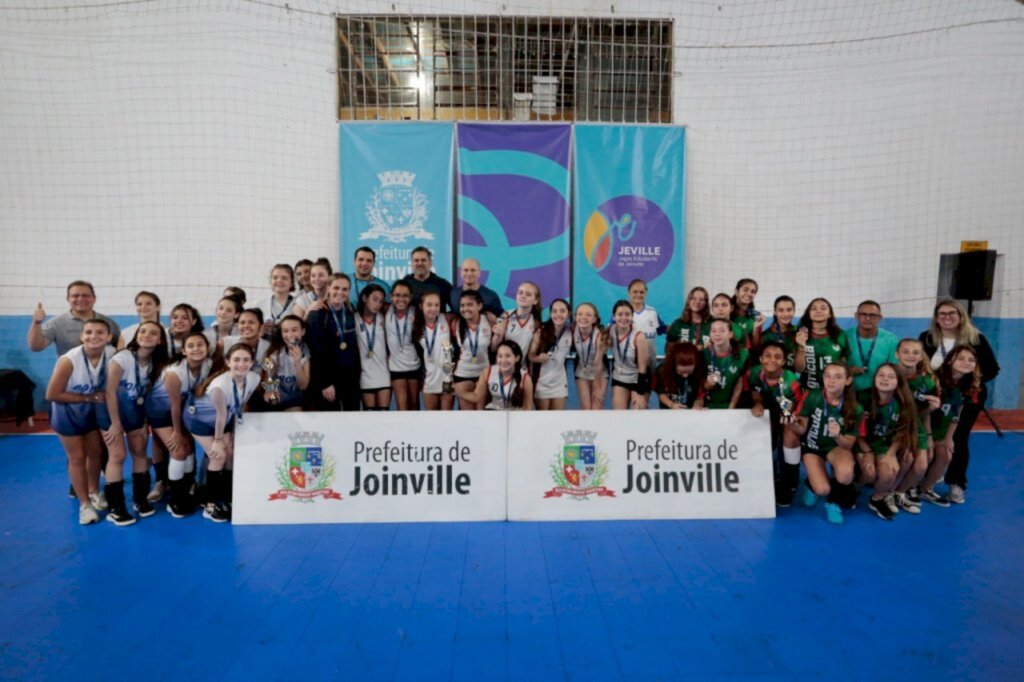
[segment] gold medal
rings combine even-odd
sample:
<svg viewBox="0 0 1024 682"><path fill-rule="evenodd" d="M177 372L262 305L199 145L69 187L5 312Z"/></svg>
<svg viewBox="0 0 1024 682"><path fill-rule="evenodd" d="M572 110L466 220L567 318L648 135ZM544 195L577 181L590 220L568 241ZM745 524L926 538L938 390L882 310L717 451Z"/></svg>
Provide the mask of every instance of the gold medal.
<svg viewBox="0 0 1024 682"><path fill-rule="evenodd" d="M372 359L374 356L374 351L370 350L367 353L367 357L368 359Z"/></svg>
<svg viewBox="0 0 1024 682"><path fill-rule="evenodd" d="M138 397L136 401L137 405L141 406L144 405L145 399L145 398L141 396L139 397Z"/></svg>
<svg viewBox="0 0 1024 682"><path fill-rule="evenodd" d="M342 341L339 346L340 350L344 351L345 350L347 349L347 343L343 341Z"/></svg>

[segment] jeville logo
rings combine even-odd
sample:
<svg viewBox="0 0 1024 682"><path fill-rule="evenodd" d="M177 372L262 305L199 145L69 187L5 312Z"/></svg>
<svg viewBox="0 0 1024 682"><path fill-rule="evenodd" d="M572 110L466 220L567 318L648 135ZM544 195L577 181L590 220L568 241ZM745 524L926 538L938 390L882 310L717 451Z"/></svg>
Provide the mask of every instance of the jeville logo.
<svg viewBox="0 0 1024 682"><path fill-rule="evenodd" d="M610 199L599 206L588 218L583 235L583 251L589 263L602 278L615 285L626 286L635 279L642 279L648 282L655 280L667 267L674 253L675 234L671 220L657 204L643 197L631 195L624 195Z"/></svg>
<svg viewBox="0 0 1024 682"><path fill-rule="evenodd" d="M556 486L543 494L545 498L568 496L576 500L584 499L593 494L603 497L615 497L614 491L602 485L608 474L608 455L597 449L595 442L598 434L592 431L574 430L561 433L564 443L560 452L555 453L549 469Z"/></svg>
<svg viewBox="0 0 1024 682"><path fill-rule="evenodd" d="M382 238L392 243L401 243L409 238L433 240L435 236L422 228L428 219L428 198L413 185L417 174L400 170L390 170L377 174L380 185L367 201L365 214L371 229L359 235L362 240Z"/></svg>
<svg viewBox="0 0 1024 682"><path fill-rule="evenodd" d="M291 446L276 470L277 482L280 487L278 491L270 495L268 501L281 500L292 498L300 502L308 503L319 497L327 499L341 500L342 496L330 487L335 476L336 467L334 458L323 448L324 435L316 432L302 431L288 435Z"/></svg>

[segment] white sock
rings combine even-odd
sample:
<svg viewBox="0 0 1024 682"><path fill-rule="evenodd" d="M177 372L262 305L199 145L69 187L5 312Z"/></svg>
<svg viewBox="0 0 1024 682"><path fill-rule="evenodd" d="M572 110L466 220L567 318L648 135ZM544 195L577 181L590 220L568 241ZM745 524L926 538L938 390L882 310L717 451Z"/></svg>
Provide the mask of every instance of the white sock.
<svg viewBox="0 0 1024 682"><path fill-rule="evenodd" d="M182 480L187 472L187 460L178 460L172 458L168 465L168 476L169 480L174 481Z"/></svg>
<svg viewBox="0 0 1024 682"><path fill-rule="evenodd" d="M784 460L786 464L795 465L800 465L801 449L798 447L784 447L783 450Z"/></svg>

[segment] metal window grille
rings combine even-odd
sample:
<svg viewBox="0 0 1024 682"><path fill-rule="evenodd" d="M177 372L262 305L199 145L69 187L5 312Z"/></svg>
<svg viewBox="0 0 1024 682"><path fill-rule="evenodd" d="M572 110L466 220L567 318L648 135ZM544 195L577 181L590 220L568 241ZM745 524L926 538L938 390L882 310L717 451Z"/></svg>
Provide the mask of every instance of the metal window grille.
<svg viewBox="0 0 1024 682"><path fill-rule="evenodd" d="M548 120L669 123L672 119L672 21L668 19L519 17L339 16L338 21L338 115L340 120Z"/></svg>

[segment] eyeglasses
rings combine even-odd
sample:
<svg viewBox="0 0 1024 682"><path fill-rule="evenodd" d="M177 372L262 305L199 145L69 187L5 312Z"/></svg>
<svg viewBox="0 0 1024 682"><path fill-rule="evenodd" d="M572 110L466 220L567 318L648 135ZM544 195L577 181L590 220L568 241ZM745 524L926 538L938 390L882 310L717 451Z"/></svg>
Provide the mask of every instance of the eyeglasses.
<svg viewBox="0 0 1024 682"><path fill-rule="evenodd" d="M870 319L881 319L882 316L880 314L872 313L855 313L859 317Z"/></svg>
<svg viewBox="0 0 1024 682"><path fill-rule="evenodd" d="M940 318L952 318L959 317L959 313L956 311L950 311L946 312L939 312L935 315Z"/></svg>

